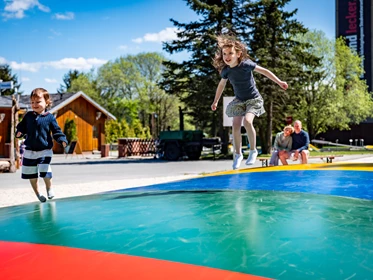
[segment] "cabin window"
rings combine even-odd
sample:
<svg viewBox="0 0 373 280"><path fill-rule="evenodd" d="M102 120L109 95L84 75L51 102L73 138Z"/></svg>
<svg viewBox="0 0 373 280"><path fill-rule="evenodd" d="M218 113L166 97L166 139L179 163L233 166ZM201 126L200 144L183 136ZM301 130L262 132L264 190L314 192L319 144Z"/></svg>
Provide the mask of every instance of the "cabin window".
<svg viewBox="0 0 373 280"><path fill-rule="evenodd" d="M93 126L93 138L98 138L98 131L97 126Z"/></svg>

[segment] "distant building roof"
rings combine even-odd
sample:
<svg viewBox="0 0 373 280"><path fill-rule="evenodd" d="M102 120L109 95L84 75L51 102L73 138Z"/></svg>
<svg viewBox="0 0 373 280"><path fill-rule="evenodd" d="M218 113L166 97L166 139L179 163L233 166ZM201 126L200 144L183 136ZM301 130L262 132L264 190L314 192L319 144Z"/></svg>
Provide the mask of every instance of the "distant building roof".
<svg viewBox="0 0 373 280"><path fill-rule="evenodd" d="M61 94L57 93L49 94L52 101L52 105L50 109L50 110L67 100L71 97L77 93L65 93ZM27 104L28 107L30 107L30 95L20 95L20 100L19 98L20 104Z"/></svg>
<svg viewBox="0 0 373 280"><path fill-rule="evenodd" d="M12 96L8 95L6 96L0 96L0 108L11 108L12 106ZM29 101L28 101L25 103L23 103L20 99L19 104L20 108L22 108L24 109L28 107Z"/></svg>
<svg viewBox="0 0 373 280"><path fill-rule="evenodd" d="M109 112L88 96L84 92L80 91L75 93L56 93L50 94L52 101L52 105L48 112L52 113L56 112L79 97L83 97L85 99L95 107L102 112L109 118L116 120L116 117ZM19 95L19 107L22 109L30 109L30 95ZM0 108L11 108L12 104L12 96L0 96Z"/></svg>

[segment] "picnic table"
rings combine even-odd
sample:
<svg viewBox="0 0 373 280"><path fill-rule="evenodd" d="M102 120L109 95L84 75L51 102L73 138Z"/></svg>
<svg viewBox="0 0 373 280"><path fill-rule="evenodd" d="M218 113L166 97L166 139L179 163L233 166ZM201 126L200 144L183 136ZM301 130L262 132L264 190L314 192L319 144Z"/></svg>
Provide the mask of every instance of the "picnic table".
<svg viewBox="0 0 373 280"><path fill-rule="evenodd" d="M312 159L319 158L322 160L325 158L326 159L326 163L332 163L335 158L338 157L343 157L343 155L319 155L315 156L309 156L308 159ZM269 161L271 157L269 156L265 156L267 157L258 157L257 159L262 162L262 167L268 167L269 165Z"/></svg>

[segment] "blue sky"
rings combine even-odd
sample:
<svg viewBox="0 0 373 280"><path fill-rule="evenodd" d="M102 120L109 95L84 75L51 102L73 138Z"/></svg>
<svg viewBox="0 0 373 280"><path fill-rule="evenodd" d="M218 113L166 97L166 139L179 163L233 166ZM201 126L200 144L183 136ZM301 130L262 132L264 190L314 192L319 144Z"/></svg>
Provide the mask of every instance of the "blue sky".
<svg viewBox="0 0 373 280"><path fill-rule="evenodd" d="M22 84L21 89L25 94L29 94L34 87L43 87L53 94L62 82L63 75L71 69L77 69L81 71L88 71L93 67L97 68L109 60L122 56L144 52L162 52L166 57L180 61L188 56L184 53L170 56L162 50L162 41L173 39L175 35L175 28L169 20L171 18L184 23L197 19L197 15L189 8L183 0L110 0L104 1L76 0L0 0L0 64L6 63L10 65L13 73L17 74L19 80ZM297 8L298 12L295 17L308 28L322 30L332 39L335 34L335 0L292 0L287 9L292 10Z"/></svg>

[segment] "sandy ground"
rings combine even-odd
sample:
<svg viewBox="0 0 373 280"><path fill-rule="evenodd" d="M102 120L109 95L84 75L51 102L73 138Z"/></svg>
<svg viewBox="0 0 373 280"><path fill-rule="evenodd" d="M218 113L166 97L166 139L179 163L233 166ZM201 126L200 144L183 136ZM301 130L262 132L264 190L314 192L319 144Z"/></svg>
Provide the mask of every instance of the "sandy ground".
<svg viewBox="0 0 373 280"><path fill-rule="evenodd" d="M56 155L53 160L52 166L54 178L53 186L55 191L56 199L68 197L86 195L128 188L151 185L187 179L202 176L207 173L229 170L231 169L232 160L207 161L205 160L197 161L186 161L170 162L148 159L131 159L119 160L115 157L102 159L98 156L89 155L82 158L67 158ZM19 170L15 173L6 173L0 174L0 207L5 207L38 201L31 188L28 181L20 179L21 171ZM335 162L368 162L373 163L373 156L361 155L354 155L341 158L335 160ZM46 194L44 183L40 181L40 193ZM314 160L309 163L321 163L321 160ZM253 167L260 167L260 162L258 161ZM240 168L247 168L243 163Z"/></svg>

